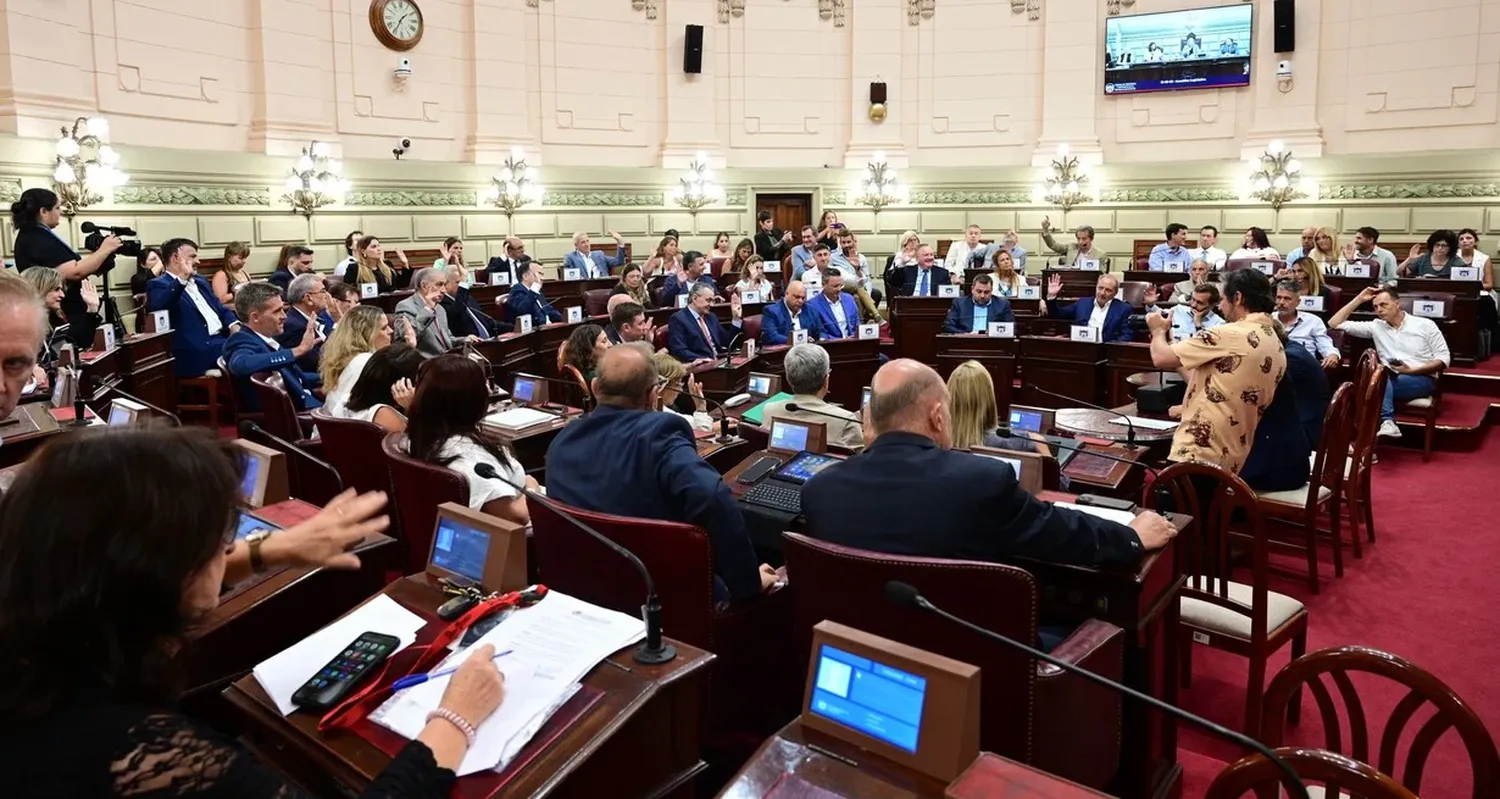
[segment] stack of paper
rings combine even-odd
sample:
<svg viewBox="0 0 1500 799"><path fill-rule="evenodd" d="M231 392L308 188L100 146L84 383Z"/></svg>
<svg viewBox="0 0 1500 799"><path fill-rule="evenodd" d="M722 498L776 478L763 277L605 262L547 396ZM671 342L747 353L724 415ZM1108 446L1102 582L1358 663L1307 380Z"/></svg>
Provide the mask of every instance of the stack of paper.
<svg viewBox="0 0 1500 799"><path fill-rule="evenodd" d="M512 430L520 429L548 422L556 418L554 415L530 408L522 407L514 407L509 409L488 415L483 419L485 423Z"/></svg>
<svg viewBox="0 0 1500 799"><path fill-rule="evenodd" d="M531 607L514 613L467 649L449 656L435 671L461 664L480 644L493 643L496 652L512 651L495 662L505 677L504 698L499 708L478 726L476 740L455 773L461 776L486 769L502 769L520 752L551 715L576 692L583 677L609 655L644 638L643 620L599 607L551 590L543 600ZM369 716L374 722L408 738L415 738L425 726L427 714L438 706L451 677L435 679L395 695Z"/></svg>
<svg viewBox="0 0 1500 799"><path fill-rule="evenodd" d="M1054 507L1064 508L1129 526L1134 520L1135 514L1127 511L1088 505L1084 505L1062 502L1055 502Z"/></svg>
<svg viewBox="0 0 1500 799"><path fill-rule="evenodd" d="M1161 431L1172 429L1177 427L1179 423L1175 421L1159 420L1136 416L1123 416L1108 420L1114 424L1122 425Z"/></svg>

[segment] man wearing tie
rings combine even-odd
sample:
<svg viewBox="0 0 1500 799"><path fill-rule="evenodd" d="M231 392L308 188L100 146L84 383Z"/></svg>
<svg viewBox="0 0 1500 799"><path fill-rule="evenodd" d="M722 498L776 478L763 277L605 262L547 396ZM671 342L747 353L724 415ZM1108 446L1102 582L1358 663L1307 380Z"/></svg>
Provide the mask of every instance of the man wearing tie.
<svg viewBox="0 0 1500 799"><path fill-rule="evenodd" d="M329 295L321 278L311 274L302 274L292 280L285 290L288 309L281 334L276 337L279 344L284 348L294 348L300 343L309 324L314 328L315 346L298 358L298 366L307 372L317 372L323 344L334 323L324 309Z"/></svg>
<svg viewBox="0 0 1500 799"><path fill-rule="evenodd" d="M229 335L238 330L240 323L233 312L223 306L214 294L208 282L196 274L198 255L196 243L188 239L170 239L161 246L161 255L165 265L162 273L147 283L147 312L169 310L175 368L179 376L193 377L209 374L219 376L217 364Z"/></svg>
<svg viewBox="0 0 1500 799"><path fill-rule="evenodd" d="M1014 314L1008 300L993 296L993 280L987 273L975 276L971 290L971 296L955 299L944 322L944 334L986 334L992 322L1015 322Z"/></svg>
<svg viewBox="0 0 1500 799"><path fill-rule="evenodd" d="M419 271L413 282L415 290L412 295L398 304L395 309L396 331L404 335L404 326L410 327L416 334L418 351L425 358L432 358L445 353L457 342L449 327L447 312L439 307L446 294L447 275L444 269L428 268Z"/></svg>
<svg viewBox="0 0 1500 799"><path fill-rule="evenodd" d="M851 338L855 337L858 331L859 319L857 307L853 298L842 293L843 276L839 272L830 270L824 279L822 291L808 303L817 320L817 333L820 340Z"/></svg>
<svg viewBox="0 0 1500 799"><path fill-rule="evenodd" d="M457 263L446 266L446 295L442 301L448 320L449 329L455 337L463 338L468 336L487 341L502 333L512 331L512 325L497 320L484 313L478 301L473 298L469 291L470 284L466 267Z"/></svg>
<svg viewBox="0 0 1500 799"><path fill-rule="evenodd" d="M582 279L608 277L611 269L623 266L625 262L625 246L622 238L616 231L610 231L609 235L616 242L616 256L612 258L592 251L589 235L585 232L575 233L573 237L575 251L567 254L564 260L564 270L577 268Z"/></svg>
<svg viewBox="0 0 1500 799"><path fill-rule="evenodd" d="M284 389L297 411L321 408L321 402L310 391L322 385L318 373L303 371L296 362L315 347L314 327L305 327L302 338L294 348L283 348L276 338L283 330L287 309L279 289L267 282L252 282L242 286L236 293L235 302L237 312L244 321L244 325L228 338L224 350L224 360L235 384L241 411L251 413L261 411L258 395L251 385L251 377L257 373L270 372L279 376Z"/></svg>
<svg viewBox="0 0 1500 799"><path fill-rule="evenodd" d="M762 311L761 343L766 347L791 344L796 330L807 330L811 339L816 339L817 319L807 305L807 292L805 284L796 280L787 283L782 301L765 306Z"/></svg>
<svg viewBox="0 0 1500 799"><path fill-rule="evenodd" d="M518 280L517 273L518 267L523 263L531 262L532 258L525 252L525 246L521 239L513 236L505 238L505 255L491 258L488 263L485 270L486 275L503 274L507 276L510 282Z"/></svg>
<svg viewBox="0 0 1500 799"><path fill-rule="evenodd" d="M511 320L518 320L526 315L532 317L535 326L541 326L551 322L562 322L562 314L549 303L542 293L543 278L541 266L533 261L519 263L515 275L516 281L511 287L506 299L507 314ZM514 322L519 327L519 320Z"/></svg>
<svg viewBox="0 0 1500 799"><path fill-rule="evenodd" d="M954 282L946 268L934 265L934 252L930 245L924 244L918 247L916 255L917 263L906 267L903 287L910 290L909 296L937 296L939 286Z"/></svg>
<svg viewBox="0 0 1500 799"><path fill-rule="evenodd" d="M700 283L693 288L688 305L671 316L668 323L668 351L672 356L685 363L714 360L719 350L728 346L739 333L727 331L710 309L713 291L709 286ZM732 326L738 328L742 327L742 307L738 292L731 297Z"/></svg>

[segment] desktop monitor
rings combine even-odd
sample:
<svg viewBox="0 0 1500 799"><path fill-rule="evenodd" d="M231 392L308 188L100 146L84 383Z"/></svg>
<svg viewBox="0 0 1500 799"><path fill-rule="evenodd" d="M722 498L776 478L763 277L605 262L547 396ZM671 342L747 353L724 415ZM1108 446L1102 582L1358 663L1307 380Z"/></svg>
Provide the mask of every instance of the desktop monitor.
<svg viewBox="0 0 1500 799"><path fill-rule="evenodd" d="M519 373L515 375L511 394L513 401L521 404L534 405L542 405L547 403L547 383L537 376Z"/></svg>
<svg viewBox="0 0 1500 799"><path fill-rule="evenodd" d="M815 625L800 724L944 782L953 779L978 757L980 673L978 668L829 621Z"/></svg>
<svg viewBox="0 0 1500 799"><path fill-rule="evenodd" d="M462 584L483 586L486 590L506 592L526 588L527 565L525 529L518 525L455 503L444 503L439 506L426 573L437 578L448 578Z"/></svg>
<svg viewBox="0 0 1500 799"><path fill-rule="evenodd" d="M1021 489L1034 496L1045 488L1045 470L1049 459L1037 453L986 447L972 447L970 452L979 456L1001 461L1009 465L1013 469Z"/></svg>
<svg viewBox="0 0 1500 799"><path fill-rule="evenodd" d="M1251 79L1251 40L1253 29L1253 7L1249 2L1229 5L1106 18L1105 37L1104 94L1110 95L1203 88L1248 86Z"/></svg>
<svg viewBox="0 0 1500 799"><path fill-rule="evenodd" d="M1013 404L1009 408L1009 420L1008 425L1013 433L1022 434L1028 433L1049 434L1054 427L1055 411L1051 409Z"/></svg>
<svg viewBox="0 0 1500 799"><path fill-rule="evenodd" d="M756 398L765 398L773 395L780 391L781 378L777 375L764 373L751 372L749 375L747 393Z"/></svg>
<svg viewBox="0 0 1500 799"><path fill-rule="evenodd" d="M826 453L826 425L820 422L816 423L804 422L779 417L772 419L767 447L769 451L794 454L804 451L818 453Z"/></svg>
<svg viewBox="0 0 1500 799"><path fill-rule="evenodd" d="M247 507L256 508L284 501L289 497L286 458L285 453L242 439L236 439L233 443L240 448L243 471L241 486L242 498Z"/></svg>
<svg viewBox="0 0 1500 799"><path fill-rule="evenodd" d="M112 427L127 426L133 426L139 421L141 411L146 410L144 406L129 400L121 398L116 398L111 403L108 416L108 425Z"/></svg>

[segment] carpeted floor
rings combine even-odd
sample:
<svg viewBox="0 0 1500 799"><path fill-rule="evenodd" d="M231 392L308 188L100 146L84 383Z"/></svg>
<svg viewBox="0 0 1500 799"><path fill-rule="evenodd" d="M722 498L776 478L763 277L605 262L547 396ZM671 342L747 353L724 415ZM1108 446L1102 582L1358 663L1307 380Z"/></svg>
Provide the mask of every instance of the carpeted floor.
<svg viewBox="0 0 1500 799"><path fill-rule="evenodd" d="M1495 574L1500 555L1500 508L1495 492L1500 483L1500 434L1487 427L1476 433L1486 438L1471 452L1436 452L1431 463L1422 464L1419 450L1381 446L1373 486L1377 541L1358 562L1345 550L1345 578L1334 580L1326 549L1322 552L1323 592L1310 597L1304 580L1273 576L1272 588L1305 601L1310 611L1309 650L1354 643L1401 655L1444 681L1472 707L1494 736L1500 725L1500 668L1492 661L1500 634L1500 583ZM1181 694L1184 708L1236 729L1241 729L1247 665L1245 659L1197 646L1194 653L1194 683ZM1452 730L1439 741L1426 768L1421 793L1422 799L1470 799L1470 761ZM1241 756L1233 746L1186 727L1179 742L1185 774L1184 797L1201 797L1225 763ZM1393 682L1356 681L1374 732L1371 748L1377 748L1389 711L1404 694ZM1322 727L1314 702L1304 693L1302 724L1292 732L1293 743L1323 746ZM1412 736L1431 712L1424 710L1404 730L1398 763L1403 764ZM1289 661L1287 647L1270 660L1267 680Z"/></svg>

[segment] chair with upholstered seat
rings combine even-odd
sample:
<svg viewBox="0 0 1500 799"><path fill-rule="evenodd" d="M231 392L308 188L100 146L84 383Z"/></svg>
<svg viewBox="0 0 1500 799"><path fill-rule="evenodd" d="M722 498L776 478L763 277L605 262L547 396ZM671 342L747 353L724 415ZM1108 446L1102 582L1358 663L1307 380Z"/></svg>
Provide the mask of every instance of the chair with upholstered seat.
<svg viewBox="0 0 1500 799"><path fill-rule="evenodd" d="M1429 376L1434 380L1434 392L1429 396L1398 404L1395 408L1398 422L1418 420L1423 427L1423 462L1429 462L1432 454L1437 419L1441 412L1442 400L1442 379L1446 366ZM1412 313L1418 302L1429 301L1439 303L1442 310L1442 316L1432 319L1440 328L1452 322L1457 296L1450 293L1426 292L1410 292L1402 295L1399 302L1404 313Z"/></svg>
<svg viewBox="0 0 1500 799"><path fill-rule="evenodd" d="M390 477L390 493L400 523L405 552L404 556L406 573L414 573L424 569L430 554L438 507L447 501L468 507L469 486L464 476L444 466L427 463L407 453L407 436L403 433L390 433L382 441L382 450L388 461Z"/></svg>
<svg viewBox="0 0 1500 799"><path fill-rule="evenodd" d="M388 433L385 429L371 422L332 416L323 408L313 410L311 416L323 443L323 456L340 474L346 487L354 489L360 493L391 491L391 483L388 460L381 443ZM392 513L391 536L399 538L399 518Z"/></svg>
<svg viewBox="0 0 1500 799"><path fill-rule="evenodd" d="M583 292L585 315L589 317L598 317L606 314L608 302L612 289L608 288L587 290Z"/></svg>
<svg viewBox="0 0 1500 799"><path fill-rule="evenodd" d="M1175 463L1161 473L1147 499L1157 509L1164 493L1174 511L1190 515L1195 523L1177 539L1177 555L1187 579L1180 602L1180 648L1182 685L1189 686L1194 642L1245 656L1249 662L1243 729L1252 734L1257 730L1269 656L1290 641L1293 659L1305 652L1308 614L1301 601L1269 589L1269 546L1262 507L1253 491L1240 478L1217 464L1192 461ZM1235 581L1231 546L1247 542L1250 583Z"/></svg>
<svg viewBox="0 0 1500 799"><path fill-rule="evenodd" d="M1455 731L1471 762L1472 799L1500 797L1500 757L1492 735L1470 705L1434 675L1399 656L1367 647L1341 646L1313 652L1293 660L1273 678L1263 700L1261 740L1273 747L1285 743L1287 722L1296 723L1296 718L1289 715L1290 696L1306 687L1321 714L1325 748L1372 765L1381 772L1396 777L1407 790L1420 795L1428 758L1434 747L1449 730ZM1365 675L1397 683L1406 691L1379 731L1371 723L1376 709L1363 706L1353 675ZM1403 740L1407 749L1404 759L1397 754ZM1378 736L1378 749L1372 752L1371 741ZM1341 714L1335 697L1342 702L1345 712ZM1423 710L1430 705L1433 710L1430 716ZM1417 727L1413 734L1406 731L1409 726ZM1349 731L1346 747L1343 731Z"/></svg>
<svg viewBox="0 0 1500 799"><path fill-rule="evenodd" d="M287 452L289 484L293 496L314 505L324 505L343 490L342 477L334 466L323 461L323 441L314 437L311 420L300 416L276 374L258 373L251 376L251 386L261 407L261 416L256 423L267 432L290 444L309 457L301 457L291 452ZM284 452L287 447L267 437L252 434L245 437Z"/></svg>
<svg viewBox="0 0 1500 799"><path fill-rule="evenodd" d="M1314 798L1353 796L1363 799L1418 799L1415 795L1391 778L1365 763L1323 750L1289 747L1273 749L1275 754L1289 765ZM1257 753L1245 757L1225 769L1208 788L1203 799L1238 799L1247 794L1273 797L1286 795L1282 789L1283 771L1263 755Z"/></svg>
<svg viewBox="0 0 1500 799"><path fill-rule="evenodd" d="M796 646L803 663L809 659L812 627L825 618L923 650L978 666L982 670L980 747L1092 787L1103 787L1118 768L1121 697L1056 667L1039 663L994 640L913 609L893 607L881 599L886 581L899 580L915 586L936 604L980 626L1019 641L1036 643L1039 589L1034 576L1020 568L995 563L893 555L840 546L793 533L782 534L788 575L794 587ZM1124 635L1119 628L1100 620L1087 620L1050 654L1115 680L1122 671Z"/></svg>
<svg viewBox="0 0 1500 799"><path fill-rule="evenodd" d="M1362 557L1359 527L1362 520L1365 524L1367 542L1375 542L1375 532L1371 494L1371 475L1373 471L1375 445L1380 424L1381 401L1386 379L1374 347L1365 350L1359 359L1356 368L1352 442L1348 472L1345 481L1345 492L1350 518L1351 534L1356 559Z"/></svg>
<svg viewBox="0 0 1500 799"><path fill-rule="evenodd" d="M762 314L745 315L742 320L743 340L750 340L759 343L762 326Z"/></svg>

